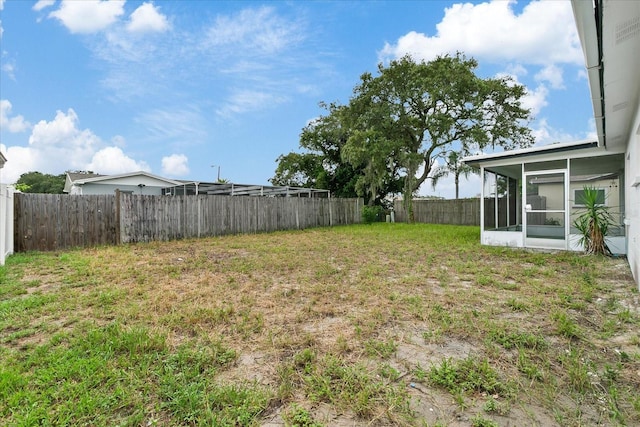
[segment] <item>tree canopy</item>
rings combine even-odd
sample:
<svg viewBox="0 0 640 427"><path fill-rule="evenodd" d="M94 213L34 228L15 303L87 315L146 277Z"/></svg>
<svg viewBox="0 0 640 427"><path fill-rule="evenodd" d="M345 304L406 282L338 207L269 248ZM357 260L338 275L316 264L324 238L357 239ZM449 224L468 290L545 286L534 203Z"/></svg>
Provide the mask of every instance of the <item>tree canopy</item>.
<svg viewBox="0 0 640 427"><path fill-rule="evenodd" d="M304 149L303 153L292 152L278 157L278 163L274 177L269 180L272 184L324 189L328 189L335 197L356 197L363 194L358 190L359 179L364 172L362 167L357 167L342 159L342 151L348 139L350 131L348 108L334 104L326 104L319 104L328 111L327 115L320 116L303 128L300 138L300 147ZM397 192L398 185L389 177L385 177L389 184L380 190L373 196L379 200L390 192Z"/></svg>
<svg viewBox="0 0 640 427"><path fill-rule="evenodd" d="M286 170L288 177L296 177L298 183L324 185L321 178L347 163L355 174L349 181L359 195L367 195L370 202L381 199L387 193L401 190L411 218L411 197L431 175L439 160L446 161L451 152L468 153L487 148L501 147L508 149L532 145L533 139L528 124L531 112L522 106L521 99L526 93L525 88L508 77L480 78L474 73L478 62L459 54L440 56L429 62L417 62L408 56L378 67L378 76L364 72L347 106L330 105L328 116L322 117L304 129L300 146L310 151L305 154L280 156L277 176Z"/></svg>
<svg viewBox="0 0 640 427"><path fill-rule="evenodd" d="M16 183L16 189L17 189L24 193L37 193L62 194L64 188L66 176L65 174L56 175L46 174L34 171L34 172L23 173Z"/></svg>

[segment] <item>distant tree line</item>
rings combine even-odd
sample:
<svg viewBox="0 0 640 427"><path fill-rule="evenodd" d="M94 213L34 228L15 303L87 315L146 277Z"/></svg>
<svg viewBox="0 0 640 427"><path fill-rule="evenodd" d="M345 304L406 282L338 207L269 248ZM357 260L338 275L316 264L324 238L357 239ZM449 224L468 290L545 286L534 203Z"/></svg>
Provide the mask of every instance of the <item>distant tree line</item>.
<svg viewBox="0 0 640 427"><path fill-rule="evenodd" d="M15 185L16 189L24 193L37 193L62 194L64 187L66 178L66 174L54 175L48 174L44 174L40 172L29 172L27 173L23 173L17 181Z"/></svg>
<svg viewBox="0 0 640 427"><path fill-rule="evenodd" d="M275 174L270 180L273 184L329 189L336 197L364 197L368 205L380 204L387 195L402 193L410 219L412 215L411 198L425 181L432 178L434 185L447 174L453 174L457 186L460 175L466 176L471 172L460 161L464 156L481 149L500 147L507 149L530 146L534 140L528 125L531 118L530 111L522 106L521 100L527 89L509 77L481 78L476 75L477 61L458 53L439 57L429 62L417 62L408 56L378 66L378 76L364 72L347 105L320 103L327 112L303 128L300 138L300 151L278 156Z"/></svg>
<svg viewBox="0 0 640 427"><path fill-rule="evenodd" d="M58 194L63 194L67 173L93 174L93 171L67 171L63 174L55 175L42 173L35 171L30 171L32 172L23 173L15 183L15 188L23 193L35 193Z"/></svg>

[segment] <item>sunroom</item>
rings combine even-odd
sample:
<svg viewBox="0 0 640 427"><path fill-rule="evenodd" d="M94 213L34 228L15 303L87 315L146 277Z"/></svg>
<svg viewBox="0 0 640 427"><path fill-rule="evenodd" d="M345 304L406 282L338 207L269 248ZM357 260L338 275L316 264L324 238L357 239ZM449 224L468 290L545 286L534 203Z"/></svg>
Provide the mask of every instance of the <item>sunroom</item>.
<svg viewBox="0 0 640 427"><path fill-rule="evenodd" d="M481 182L481 243L487 245L582 251L579 232L573 224L580 214L584 212L583 197L585 187L597 189L598 202L607 207L616 222L609 228L606 243L613 254L627 254L626 245L624 215L624 153L599 148L596 141L579 141L470 157L464 159L465 163L480 170Z"/></svg>

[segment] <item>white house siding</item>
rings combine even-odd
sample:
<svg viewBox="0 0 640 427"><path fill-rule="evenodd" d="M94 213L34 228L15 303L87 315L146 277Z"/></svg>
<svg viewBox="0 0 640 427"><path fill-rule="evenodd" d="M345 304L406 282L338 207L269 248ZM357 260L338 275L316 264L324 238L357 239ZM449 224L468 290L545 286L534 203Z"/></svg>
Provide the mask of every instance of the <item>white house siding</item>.
<svg viewBox="0 0 640 427"><path fill-rule="evenodd" d="M636 281L640 287L640 99L637 99L635 108L636 114L627 147L625 158L626 165L625 178L625 219L628 245L627 254L630 267Z"/></svg>
<svg viewBox="0 0 640 427"><path fill-rule="evenodd" d="M93 195L115 194L116 188L123 192L131 192L132 194L155 195L162 195L162 190L166 185L161 187L157 187L146 185L143 187L138 187L138 185L114 184L102 184L88 183L77 187L73 186L70 194Z"/></svg>

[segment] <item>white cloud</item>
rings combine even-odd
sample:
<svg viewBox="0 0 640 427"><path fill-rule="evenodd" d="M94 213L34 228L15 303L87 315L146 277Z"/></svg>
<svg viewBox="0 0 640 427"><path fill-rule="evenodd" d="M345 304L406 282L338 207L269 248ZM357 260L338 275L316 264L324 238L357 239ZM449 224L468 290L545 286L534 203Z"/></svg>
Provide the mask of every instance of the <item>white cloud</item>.
<svg viewBox="0 0 640 427"><path fill-rule="evenodd" d="M45 8L49 7L55 4L55 0L39 0L32 8L32 10L36 11L40 11Z"/></svg>
<svg viewBox="0 0 640 427"><path fill-rule="evenodd" d="M183 31L158 33L150 37L135 37L126 29L143 28L132 25L139 22L153 10L158 14L161 10L148 1L124 22L118 23L91 40L90 46L95 57L103 63L104 76L101 82L114 102L124 101L171 92L179 95L194 90L194 84L204 75L209 76L208 83L198 85L198 90L224 90L225 94L214 94L207 103L226 118L234 114L275 106L290 99L300 91L311 92L318 83L318 72L326 73L326 65L318 59L315 51L309 53L301 43L309 32L305 18L280 15L274 7L248 7L234 13L221 13L205 26ZM150 122L152 133L173 134L173 129L184 128L178 121L167 117L161 121L150 116L156 113L155 112L141 114L137 119ZM204 121L189 120L194 131L209 125ZM240 93L225 88L241 88L244 93ZM197 140L203 140L202 132L198 131ZM176 80L182 82L179 88L174 88ZM169 19L167 24L170 30L172 24ZM161 28L149 25L144 28ZM256 96L244 96L253 92ZM183 141L189 138L180 135ZM186 115L193 116L188 110Z"/></svg>
<svg viewBox="0 0 640 427"><path fill-rule="evenodd" d="M27 130L31 126L29 122L25 120L22 115L15 116L10 118L9 115L12 109L12 104L7 100L0 100L0 127L7 130L12 133L16 133L21 132Z"/></svg>
<svg viewBox="0 0 640 427"><path fill-rule="evenodd" d="M183 108L156 109L143 113L135 117L134 121L140 125L140 127L145 129L145 133L150 140L155 141L162 141L181 144L202 143L208 140L207 125L207 121L197 106L187 106Z"/></svg>
<svg viewBox="0 0 640 427"><path fill-rule="evenodd" d="M537 116L544 107L548 105L547 98L549 94L549 89L543 84L541 84L533 90L525 86L526 93L521 99L522 106L530 110L533 117ZM510 77L515 84L523 84L518 81L518 77L515 75L508 75L500 72L496 77L498 78L505 77Z"/></svg>
<svg viewBox="0 0 640 427"><path fill-rule="evenodd" d="M286 47L301 40L302 36L295 22L285 20L277 15L272 7L262 7L257 9L245 9L234 16L219 16L216 20L215 25L209 29L206 42L206 47L229 47L229 52L242 53L248 56L257 54L270 55L281 51Z"/></svg>
<svg viewBox="0 0 640 427"><path fill-rule="evenodd" d="M2 182L11 183L16 183L22 173L39 170L37 166L38 162L36 158L36 152L28 147L13 146L9 147L0 144L0 149L8 160L1 171L2 178Z"/></svg>
<svg viewBox="0 0 640 427"><path fill-rule="evenodd" d="M78 130L78 117L73 109L69 109L66 114L61 111L57 111L55 118L49 122L42 120L35 125L29 138L29 146L41 153L56 167L66 164L72 169L82 169L86 164L100 143L100 139L88 129Z"/></svg>
<svg viewBox="0 0 640 427"><path fill-rule="evenodd" d="M413 31L401 37L393 44L387 43L380 53L381 59L396 58L409 54L418 59L430 60L439 55L461 51L478 59L495 62L514 61L529 64L568 63L582 66L584 61L570 2L562 1L533 1L526 6L520 15L516 15L513 10L513 1L494 0L474 5L470 3L459 3L445 9L445 16L437 26L437 35L431 36Z"/></svg>
<svg viewBox="0 0 640 427"><path fill-rule="evenodd" d="M525 76L528 74L528 70L521 64L510 64L506 66L505 72L510 75L519 77L520 76Z"/></svg>
<svg viewBox="0 0 640 427"><path fill-rule="evenodd" d="M129 23L127 25L127 30L131 32L136 32L140 33L147 32L161 32L167 30L169 27L169 23L165 15L161 14L158 9L151 3L144 3L131 14Z"/></svg>
<svg viewBox="0 0 640 427"><path fill-rule="evenodd" d="M8 62L3 64L2 63L1 69L10 79L15 81L16 80L15 75L15 66L12 62Z"/></svg>
<svg viewBox="0 0 640 427"><path fill-rule="evenodd" d="M553 64L551 64L546 66L535 75L535 80L539 82L548 82L553 89L564 89L563 74L563 70L559 67Z"/></svg>
<svg viewBox="0 0 640 427"><path fill-rule="evenodd" d="M531 113L534 117L538 115L543 108L548 105L547 98L549 94L548 88L544 85L539 85L536 89L532 90L527 88L527 92L521 99L522 106L525 108L530 109Z"/></svg>
<svg viewBox="0 0 640 427"><path fill-rule="evenodd" d="M117 174L140 171L152 172L149 166L145 161L136 161L128 156L118 147L106 147L96 152L93 156L90 163L86 166L85 170L91 170L101 174Z"/></svg>
<svg viewBox="0 0 640 427"><path fill-rule="evenodd" d="M596 139L597 137L595 130L595 121L591 118L586 127L590 129L583 134L574 134L568 133L562 130L553 128L547 121L546 119L541 119L536 121L536 123L532 130L532 133L536 141L536 145L546 145L551 143L576 141L591 138Z"/></svg>
<svg viewBox="0 0 640 427"><path fill-rule="evenodd" d="M226 104L223 108L217 110L217 114L223 117L228 117L234 114L240 114L248 112L261 110L287 101L286 97L266 92L250 90L237 90L229 98Z"/></svg>
<svg viewBox="0 0 640 427"><path fill-rule="evenodd" d="M135 161L122 152L121 148L113 146L104 147L103 141L89 129L80 129L78 116L73 109L68 109L67 112L57 111L55 118L51 121L41 120L33 128L29 138L27 147L15 146L6 147L5 151L8 161L3 170L3 175L8 182L15 182L22 173L33 171L54 174L59 174L67 170L93 170L99 173L121 173L141 170L150 171L149 166L144 162Z"/></svg>
<svg viewBox="0 0 640 427"><path fill-rule="evenodd" d="M112 0L108 1L100 0L75 1L71 0L62 0L60 8L50 13L48 17L57 18L72 33L94 33L105 29L115 22L124 12L125 0Z"/></svg>
<svg viewBox="0 0 640 427"><path fill-rule="evenodd" d="M162 157L162 173L169 176L184 176L189 174L190 170L188 164L188 158L183 154L171 154L173 155Z"/></svg>
<svg viewBox="0 0 640 427"><path fill-rule="evenodd" d="M115 146L123 148L126 146L126 141L124 137L120 135L115 135L111 140L112 144Z"/></svg>

